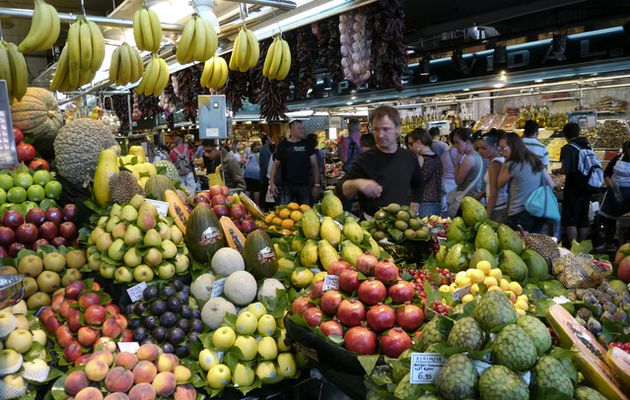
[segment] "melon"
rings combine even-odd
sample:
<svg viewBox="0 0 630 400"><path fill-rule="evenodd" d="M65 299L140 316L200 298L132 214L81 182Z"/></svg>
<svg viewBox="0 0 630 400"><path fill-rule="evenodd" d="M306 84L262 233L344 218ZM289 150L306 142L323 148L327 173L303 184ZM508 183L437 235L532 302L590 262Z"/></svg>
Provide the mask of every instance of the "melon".
<svg viewBox="0 0 630 400"><path fill-rule="evenodd" d="M225 240L218 219L211 209L206 204L200 204L189 214L186 224L185 242L188 249L196 261L205 264L214 256L215 252L224 247L225 247Z"/></svg>
<svg viewBox="0 0 630 400"><path fill-rule="evenodd" d="M203 307L201 313L201 318L205 325L209 327L210 330L215 330L224 324L224 318L226 314L232 314L236 315L236 307L232 303L221 297L216 297L207 301Z"/></svg>
<svg viewBox="0 0 630 400"><path fill-rule="evenodd" d="M253 275L246 271L236 271L227 278L224 285L224 294L226 298L236 305L241 306L248 305L255 299L257 291L257 286L256 281Z"/></svg>
<svg viewBox="0 0 630 400"><path fill-rule="evenodd" d="M217 251L212 258L211 265L212 270L217 274L226 277L237 271L243 271L245 268L244 260L240 253L234 249L229 247L224 247Z"/></svg>
<svg viewBox="0 0 630 400"><path fill-rule="evenodd" d="M210 299L215 278L213 274L209 273L205 273L196 278L191 285L190 288L191 293L194 298L203 304L204 304Z"/></svg>
<svg viewBox="0 0 630 400"><path fill-rule="evenodd" d="M270 297L276 297L276 290L285 290L284 285L278 280L274 278L269 278L264 280L262 285L258 292L257 297L257 301L262 301L263 298Z"/></svg>
<svg viewBox="0 0 630 400"><path fill-rule="evenodd" d="M161 201L165 201L165 192L168 190L175 191L176 189L170 180L166 177L162 175L155 175L148 178L145 184L144 189L147 197L153 199Z"/></svg>
<svg viewBox="0 0 630 400"><path fill-rule="evenodd" d="M257 279L269 278L274 276L278 267L277 257L275 253L274 246L268 235L263 230L254 230L248 234L243 249L243 256L245 263L245 268Z"/></svg>

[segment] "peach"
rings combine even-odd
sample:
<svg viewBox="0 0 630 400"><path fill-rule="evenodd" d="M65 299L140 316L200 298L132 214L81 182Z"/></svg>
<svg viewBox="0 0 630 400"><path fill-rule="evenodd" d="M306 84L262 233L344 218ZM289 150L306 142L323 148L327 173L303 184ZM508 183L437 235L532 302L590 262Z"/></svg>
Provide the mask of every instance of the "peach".
<svg viewBox="0 0 630 400"><path fill-rule="evenodd" d="M134 380L135 384L146 383L152 383L157 374L157 369L153 363L146 360L144 360L137 363L133 370Z"/></svg>
<svg viewBox="0 0 630 400"><path fill-rule="evenodd" d="M182 385L178 386L173 394L173 396L174 400L195 400L197 395L196 392L195 388L191 385L189 384L185 384L187 385Z"/></svg>
<svg viewBox="0 0 630 400"><path fill-rule="evenodd" d="M128 396L124 393L116 392L117 393L112 393L108 395L103 399L105 400L129 400Z"/></svg>
<svg viewBox="0 0 630 400"><path fill-rule="evenodd" d="M86 375L91 381L95 382L99 382L103 380L109 372L109 368L107 364L99 358L93 357L85 366L85 371Z"/></svg>
<svg viewBox="0 0 630 400"><path fill-rule="evenodd" d="M127 392L133 386L134 382L134 376L132 372L122 367L115 367L109 371L105 379L105 387L108 391L113 392Z"/></svg>
<svg viewBox="0 0 630 400"><path fill-rule="evenodd" d="M175 390L177 385L176 379L173 373L169 372L159 372L155 378L152 383L152 385L156 392L157 396L168 396L172 394Z"/></svg>
<svg viewBox="0 0 630 400"><path fill-rule="evenodd" d="M85 373L85 372L76 370L70 373L66 378L64 386L65 392L70 395L75 395L84 388L88 386L89 382Z"/></svg>
<svg viewBox="0 0 630 400"><path fill-rule="evenodd" d="M103 400L103 396L100 390L94 387L87 387L83 389L78 393L77 393L74 399L77 400Z"/></svg>
<svg viewBox="0 0 630 400"><path fill-rule="evenodd" d="M178 384L183 383L187 381L191 378L191 371L186 367L182 365L179 365L175 367L174 371L174 375Z"/></svg>
<svg viewBox="0 0 630 400"><path fill-rule="evenodd" d="M107 366L111 366L113 364L114 358L113 353L107 350L101 350L103 351L98 351L93 354L92 359L99 359L104 362Z"/></svg>
<svg viewBox="0 0 630 400"><path fill-rule="evenodd" d="M129 400L155 400L156 396L156 392L152 385L148 383L141 383L136 385L130 390L128 394Z"/></svg>
<svg viewBox="0 0 630 400"><path fill-rule="evenodd" d="M122 333L123 329L116 319L112 317L108 318L103 324L102 329L103 335L113 338L116 338Z"/></svg>
<svg viewBox="0 0 630 400"><path fill-rule="evenodd" d="M146 360L153 361L159 358L160 352L160 348L153 344L144 344L138 349L136 355L139 360Z"/></svg>
<svg viewBox="0 0 630 400"><path fill-rule="evenodd" d="M156 363L158 372L173 372L177 364L175 361L178 361L170 357L166 354L164 353L159 356L159 357Z"/></svg>
<svg viewBox="0 0 630 400"><path fill-rule="evenodd" d="M121 366L130 370L133 370L136 365L138 362L138 360L135 354L127 352L122 352L117 355L116 360L116 364L117 366Z"/></svg>

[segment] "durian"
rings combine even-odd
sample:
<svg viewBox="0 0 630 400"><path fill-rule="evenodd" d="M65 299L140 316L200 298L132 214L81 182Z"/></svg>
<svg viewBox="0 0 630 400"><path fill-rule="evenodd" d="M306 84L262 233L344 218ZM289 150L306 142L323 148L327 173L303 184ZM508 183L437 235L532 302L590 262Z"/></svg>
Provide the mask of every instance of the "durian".
<svg viewBox="0 0 630 400"><path fill-rule="evenodd" d="M109 182L109 189L112 202L119 204L123 204L127 203L137 194L144 195L144 193L133 174L127 171L122 171L119 173L111 176Z"/></svg>

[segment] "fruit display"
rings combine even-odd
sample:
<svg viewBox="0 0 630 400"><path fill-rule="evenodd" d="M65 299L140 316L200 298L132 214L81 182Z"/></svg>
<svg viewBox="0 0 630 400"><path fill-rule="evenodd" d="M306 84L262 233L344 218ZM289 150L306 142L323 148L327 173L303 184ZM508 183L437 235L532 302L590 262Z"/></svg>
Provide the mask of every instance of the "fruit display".
<svg viewBox="0 0 630 400"><path fill-rule="evenodd" d="M76 21L69 26L67 42L62 51L52 80L50 86L50 91L71 91L92 81L104 60L105 54L105 41L102 33L99 27L92 21L87 19L83 16L78 16Z"/></svg>
<svg viewBox="0 0 630 400"><path fill-rule="evenodd" d="M60 377L54 385L54 389L59 391L62 396L79 400L125 399L136 400L163 398L170 398L176 400L188 400L197 398L197 393L194 387L190 384L192 375L191 370L181 362L179 358L172 354L163 353L159 347L153 344L147 344L140 346L136 353L124 352L119 352L109 349L99 351L88 355L84 361L84 368L74 370Z"/></svg>
<svg viewBox="0 0 630 400"><path fill-rule="evenodd" d="M18 46L11 42L0 40L0 78L6 81L10 101L16 100L20 101L26 92L28 81L28 72L26 62L22 53L18 50Z"/></svg>
<svg viewBox="0 0 630 400"><path fill-rule="evenodd" d="M144 64L139 51L131 47L126 42L114 50L112 54L111 63L109 69L109 80L120 86L138 81L142 76L144 72Z"/></svg>
<svg viewBox="0 0 630 400"><path fill-rule="evenodd" d="M42 0L35 0L34 4L33 17L29 31L27 35L18 46L19 52L43 51L47 50L53 46L57 40L60 32L60 21L56 9L51 5Z"/></svg>
<svg viewBox="0 0 630 400"><path fill-rule="evenodd" d="M226 61L223 57L214 55L204 63L204 67L200 82L203 87L217 90L222 88L226 85L228 76L228 66Z"/></svg>
<svg viewBox="0 0 630 400"><path fill-rule="evenodd" d="M624 120L620 120L610 119L611 120L606 120L602 123L598 124L597 133L593 138L592 145L599 148L605 148L618 149L623 147L623 145L630 137L628 133L628 125Z"/></svg>
<svg viewBox="0 0 630 400"><path fill-rule="evenodd" d="M114 204L109 214L101 217L87 240L88 265L92 271L96 271L105 278L112 279L118 283L130 284L134 282L148 282L157 277L166 281L189 270L190 262L184 242L182 232L166 218L159 215L156 208L141 195L135 195L128 204Z"/></svg>
<svg viewBox="0 0 630 400"><path fill-rule="evenodd" d="M258 62L260 54L260 49L259 44L254 35L253 32L245 27L242 27L236 37L229 63L229 69L233 71L237 70L241 72L245 72L255 67Z"/></svg>
<svg viewBox="0 0 630 400"><path fill-rule="evenodd" d="M297 229L296 224L302 220L305 211L307 211L311 207L305 204L300 205L296 203L290 203L287 205L283 205L279 206L273 211L264 216L264 221L267 231L274 233L279 233L283 235L293 235L297 233Z"/></svg>
<svg viewBox="0 0 630 400"><path fill-rule="evenodd" d="M419 219L416 213L407 206L392 203L376 212L373 219L369 222L365 224L365 228L369 231L373 238L378 241L387 239L395 243L400 243L406 240L429 240L431 237L431 231L420 217Z"/></svg>
<svg viewBox="0 0 630 400"><path fill-rule="evenodd" d="M192 202L196 205L203 203L209 206L217 218L225 217L229 217L239 230L246 234L256 229L256 224L238 194L230 195L229 189L225 186L213 185L206 191L199 192L192 198Z"/></svg>
<svg viewBox="0 0 630 400"><path fill-rule="evenodd" d="M133 32L136 45L139 50L145 50L155 54L160 49L162 38L162 27L156 12L147 7L143 7L134 13L133 20Z"/></svg>
<svg viewBox="0 0 630 400"><path fill-rule="evenodd" d="M2 211L9 209L16 209L25 214L31 209L38 206L46 210L52 206L56 206L56 201L60 198L62 190L62 185L55 178L54 174L43 168L36 170L29 169L23 164L12 170L4 170L0 171L0 204L2 204ZM33 146L26 144L22 141L19 146L24 143L25 146L21 150L23 159L34 158L35 152Z"/></svg>
<svg viewBox="0 0 630 400"><path fill-rule="evenodd" d="M266 77L271 80L284 80L290 71L291 65L291 51L288 42L278 35L277 35L270 46L266 56L262 72L264 77Z"/></svg>
<svg viewBox="0 0 630 400"><path fill-rule="evenodd" d="M190 298L191 288L177 277L165 283L152 284L143 290L142 299L127 306L125 312L128 319L128 327L132 332L133 341L143 344L148 343L158 344L165 353L172 353L182 358L188 357L190 350L190 343L199 343L198 335L204 330L204 325L201 319L201 310L197 307L197 303Z"/></svg>
<svg viewBox="0 0 630 400"><path fill-rule="evenodd" d="M198 15L194 15L185 25L177 45L176 56L177 61L181 64L187 64L194 61L201 62L205 62L213 57L218 47L218 38L213 24Z"/></svg>

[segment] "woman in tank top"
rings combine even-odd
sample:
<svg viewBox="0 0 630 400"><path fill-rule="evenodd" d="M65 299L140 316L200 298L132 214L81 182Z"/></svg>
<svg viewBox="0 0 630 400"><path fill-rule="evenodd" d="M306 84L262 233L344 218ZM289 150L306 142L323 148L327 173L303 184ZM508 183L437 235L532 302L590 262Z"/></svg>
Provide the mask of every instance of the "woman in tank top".
<svg viewBox="0 0 630 400"><path fill-rule="evenodd" d="M488 167L484 176L486 205L488 216L493 220L500 223L506 223L507 219L507 212L508 190L507 185L501 188L497 188L497 181L501 168L505 162L505 158L500 155L500 151L498 145L502 132L493 129L489 132L482 135L476 143L477 149L481 157L488 160Z"/></svg>

